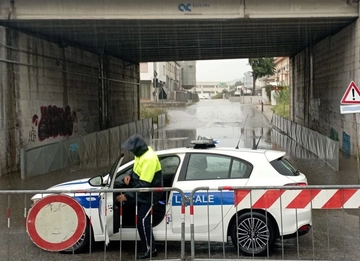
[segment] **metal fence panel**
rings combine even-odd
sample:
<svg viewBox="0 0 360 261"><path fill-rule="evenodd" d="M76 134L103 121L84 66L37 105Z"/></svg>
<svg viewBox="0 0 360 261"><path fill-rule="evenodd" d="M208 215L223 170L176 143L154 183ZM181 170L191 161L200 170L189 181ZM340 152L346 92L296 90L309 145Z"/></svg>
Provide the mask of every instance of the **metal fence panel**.
<svg viewBox="0 0 360 261"><path fill-rule="evenodd" d="M97 160L96 156L97 150L97 133L92 133L81 137L83 141L83 146L80 147L80 150L81 166L90 167L96 167L97 165Z"/></svg>
<svg viewBox="0 0 360 261"><path fill-rule="evenodd" d="M120 127L115 127L110 129L109 130L109 149L110 147L109 155L110 159L109 160L110 163L115 161L116 159L120 154L120 148L121 144L120 139Z"/></svg>
<svg viewBox="0 0 360 261"><path fill-rule="evenodd" d="M29 176L34 176L69 167L100 167L109 166L119 154L121 151L120 145L133 134L138 133L144 136L146 140L150 139L153 133L152 118L149 118L110 129L104 131L66 140L61 141L26 150L21 150L21 178L25 178ZM130 157L132 155L127 151L123 151Z"/></svg>
<svg viewBox="0 0 360 261"><path fill-rule="evenodd" d="M26 152L25 172L24 176L27 177L38 175L50 172L56 170L62 166L62 160L61 162L62 155L60 146L59 142L31 149Z"/></svg>
<svg viewBox="0 0 360 261"><path fill-rule="evenodd" d="M162 119L161 115L158 115L157 118L157 129L161 129L162 127L162 122L161 117Z"/></svg>
<svg viewBox="0 0 360 261"><path fill-rule="evenodd" d="M120 141L121 144L125 142L131 135L129 134L131 133L129 129L129 125L127 124L125 124L120 126L120 131L119 135ZM124 150L120 148L121 153L123 153L125 154L127 159L131 159L131 152Z"/></svg>
<svg viewBox="0 0 360 261"><path fill-rule="evenodd" d="M281 125L281 129L288 135L289 135L287 131L286 124L286 119L281 117L280 116Z"/></svg>
<svg viewBox="0 0 360 261"><path fill-rule="evenodd" d="M296 141L297 141L299 137L298 138L299 132L298 134L296 130L297 128L297 124L291 121L288 121L291 123L290 130L290 136Z"/></svg>
<svg viewBox="0 0 360 261"><path fill-rule="evenodd" d="M103 130L105 131L97 132L97 166L100 167L105 167L110 165L108 164L112 164L109 161L110 156L109 154L110 144L109 146L110 137L109 130Z"/></svg>
<svg viewBox="0 0 360 261"><path fill-rule="evenodd" d="M129 137L134 134L137 133L136 124L137 123L133 122L128 124L129 132Z"/></svg>
<svg viewBox="0 0 360 261"><path fill-rule="evenodd" d="M136 133L142 136L143 137L145 137L144 132L143 126L143 122L144 121L140 120L136 122L135 121L136 127Z"/></svg>
<svg viewBox="0 0 360 261"><path fill-rule="evenodd" d="M62 160L62 166L67 167L76 166L80 165L81 159L80 161L80 156L79 149L81 146L82 142L82 138L80 137L78 138L74 138L66 140L61 141L62 155L63 155Z"/></svg>
<svg viewBox="0 0 360 261"><path fill-rule="evenodd" d="M143 119L142 122L143 120L143 125L144 137L149 138L150 138L152 133L153 133L152 124L152 118L147 118L149 119Z"/></svg>
<svg viewBox="0 0 360 261"><path fill-rule="evenodd" d="M283 118L278 115L273 115L273 125L284 132L302 146L307 149L311 151L322 159L331 167L335 170L339 170L339 142L331 139L317 132Z"/></svg>
<svg viewBox="0 0 360 261"><path fill-rule="evenodd" d="M328 149L327 146L326 137L322 136L324 135L318 135L320 134L316 133L317 132L313 133L313 143L314 142L316 142L317 146L317 147L316 151L318 156L323 159L326 159L327 149ZM315 138L317 140L315 141L314 140Z"/></svg>
<svg viewBox="0 0 360 261"><path fill-rule="evenodd" d="M300 126L302 125L294 124L296 126L295 129L297 130L295 130L297 134L297 138L298 139L294 140L300 144L303 144L304 140L303 142L303 137L304 139L302 132L303 132L303 128Z"/></svg>
<svg viewBox="0 0 360 261"><path fill-rule="evenodd" d="M165 127L166 123L166 116L165 114L161 114L157 116L158 120L157 128L159 129Z"/></svg>
<svg viewBox="0 0 360 261"><path fill-rule="evenodd" d="M274 113L273 114L273 115L271 119L271 123L275 126L278 127L279 126L278 121L278 115Z"/></svg>
<svg viewBox="0 0 360 261"><path fill-rule="evenodd" d="M339 170L339 152L340 154L339 145L339 141L335 141L329 138L326 138L325 142L327 150L326 148L326 150L325 157L327 162L329 162L329 165L335 169L333 170Z"/></svg>

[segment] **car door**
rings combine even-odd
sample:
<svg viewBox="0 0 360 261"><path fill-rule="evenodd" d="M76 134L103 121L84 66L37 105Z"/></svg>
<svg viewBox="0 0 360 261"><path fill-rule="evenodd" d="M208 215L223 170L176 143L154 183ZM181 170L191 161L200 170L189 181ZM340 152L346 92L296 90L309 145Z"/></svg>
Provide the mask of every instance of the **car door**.
<svg viewBox="0 0 360 261"><path fill-rule="evenodd" d="M112 197L113 193L107 192L108 189L104 189L102 193L100 195L99 206L100 218L102 229L103 233L104 231L104 236L106 244L110 243L109 242L109 238L114 234L113 227L113 199Z"/></svg>
<svg viewBox="0 0 360 261"><path fill-rule="evenodd" d="M181 160L181 155L173 154L167 154L165 155L160 155L159 158L161 164L163 177L163 187L172 187L174 178L178 170ZM171 203L171 191L169 192L165 192L159 204L155 204L153 212L153 224L154 228L158 225L163 221L164 217L166 217L171 221L170 205ZM133 212L130 206L123 206L125 209L123 209L123 229L131 228L135 228L135 223L129 225L129 221L135 221L135 212ZM114 184L118 184L118 185L113 188L119 188L119 184L121 186L122 181L126 175L130 175L132 171L133 165L133 160L127 164L115 175ZM120 222L120 204L114 204L113 227L113 232L114 234L119 232ZM169 230L170 223L166 221L169 224L166 226ZM115 202L116 193L113 197ZM132 232L131 235L135 235ZM133 205L135 210L135 206Z"/></svg>
<svg viewBox="0 0 360 261"><path fill-rule="evenodd" d="M191 191L195 188L207 186L211 188L216 188L220 186L246 186L253 167L250 163L230 156L210 153L188 153L185 157L184 163L178 179L174 182L174 186L181 189L189 196ZM216 190L198 191L194 194L193 203L194 201L194 225L197 233L207 232L213 230L221 223L222 217L226 215L234 206L234 191L220 191ZM172 210L173 214L173 233L181 233L181 216L174 213L178 213L181 206L181 197L175 195L173 198ZM190 213L189 208L186 208L185 221L188 225L190 221Z"/></svg>
<svg viewBox="0 0 360 261"><path fill-rule="evenodd" d="M114 210L113 208L114 204L113 193L108 191L109 188L113 188L115 179L115 175L117 171L121 165L124 158L122 154L114 163L111 168L107 182L107 186L103 188L102 192L100 193L99 206L99 212L102 229L104 232L104 238L107 245L110 241L109 239L114 233L114 227L113 222Z"/></svg>
<svg viewBox="0 0 360 261"><path fill-rule="evenodd" d="M124 168L117 172L113 183L111 184L111 188L117 189L118 188L129 188L123 183L123 179L128 175L131 175L133 164L131 164L131 165ZM113 234L115 234L119 232L120 224L120 203L116 203L116 198L118 195L118 193L111 193L111 196L113 200L113 218L111 224L112 222L113 230ZM126 222L124 222L124 218L123 219L123 226L124 228L124 223L126 227ZM133 218L134 221L134 217L130 217L128 218Z"/></svg>

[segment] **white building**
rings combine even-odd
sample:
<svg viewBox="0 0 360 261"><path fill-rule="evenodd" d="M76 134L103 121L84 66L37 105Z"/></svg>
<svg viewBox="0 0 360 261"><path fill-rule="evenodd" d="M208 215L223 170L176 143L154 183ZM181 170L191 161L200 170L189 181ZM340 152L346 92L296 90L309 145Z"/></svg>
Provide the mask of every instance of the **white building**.
<svg viewBox="0 0 360 261"><path fill-rule="evenodd" d="M173 99L174 95L173 96L173 91L181 89L180 82L180 64L177 62L150 62L148 63L140 63L140 99L144 101L144 100L148 100L155 101L162 98L167 99ZM154 79L157 79L157 88L154 87Z"/></svg>
<svg viewBox="0 0 360 261"><path fill-rule="evenodd" d="M229 83L219 82L197 82L196 85L196 87L192 89L192 90L198 94L200 99L204 98L202 99L210 98L215 95L219 93L222 93L224 89L228 91L230 91L231 86Z"/></svg>

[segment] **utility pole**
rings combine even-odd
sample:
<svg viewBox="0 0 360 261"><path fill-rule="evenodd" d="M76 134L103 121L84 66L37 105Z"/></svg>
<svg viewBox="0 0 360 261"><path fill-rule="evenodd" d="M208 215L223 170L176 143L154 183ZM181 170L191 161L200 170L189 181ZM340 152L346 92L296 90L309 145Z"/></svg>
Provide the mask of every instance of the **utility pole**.
<svg viewBox="0 0 360 261"><path fill-rule="evenodd" d="M155 100L156 103L158 100L158 98L159 94L157 88L158 90L158 81L157 76L158 74L156 70L157 70L157 64L155 61L153 64L154 68L154 70L153 77L154 75L153 82L153 87L155 88L154 93L155 91L155 97L153 97Z"/></svg>

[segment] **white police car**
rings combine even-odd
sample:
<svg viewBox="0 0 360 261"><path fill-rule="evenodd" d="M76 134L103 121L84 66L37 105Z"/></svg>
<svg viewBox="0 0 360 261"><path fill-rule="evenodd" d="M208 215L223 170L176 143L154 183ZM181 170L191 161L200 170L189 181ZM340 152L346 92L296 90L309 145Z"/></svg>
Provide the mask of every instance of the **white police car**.
<svg viewBox="0 0 360 261"><path fill-rule="evenodd" d="M215 146L213 140L196 140L193 147L171 149L156 152L161 162L164 182L164 187L176 187L188 195L194 188L206 186L213 188L221 186L277 186L294 185L303 186L307 185L307 178L297 170L284 158L285 152L270 150L221 148ZM289 237L305 234L311 227L311 209L300 209L270 208L265 210L260 208L242 208L235 199L233 191L217 191L196 191L193 201L195 210L194 219L195 240L221 242L231 238L233 244L246 254L263 254L280 236ZM72 196L84 207L86 215L91 219L85 232L79 241L67 251L79 252L88 248L90 238L96 241L121 240L132 241L139 238L136 231L134 206L124 204L121 234L119 230L119 206L114 201L116 195L105 191L116 187L121 187L123 177L132 171L133 160L121 166L122 157L119 157L112 166L110 173L105 176L100 176L63 183L49 188L49 190L72 189L70 190L93 188L95 192L90 195L76 194ZM181 195L175 191L164 193L163 201L155 206L153 220L153 232L157 241L181 241ZM185 221L185 239L190 241L190 211L186 208ZM39 194L32 197L34 204L43 196ZM105 216L105 205L108 209ZM100 193L94 189L102 189Z"/></svg>

